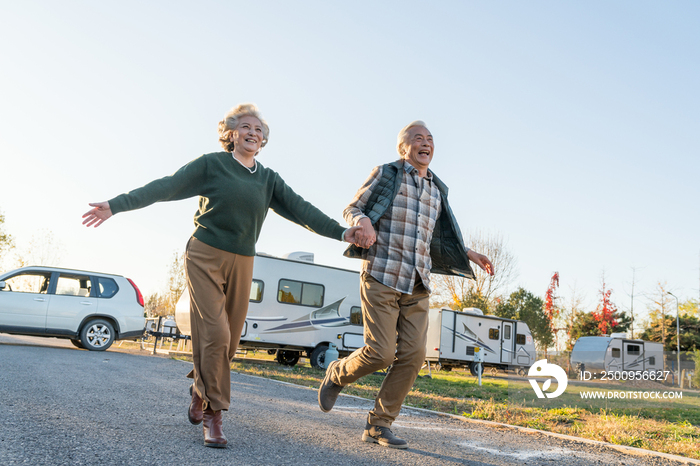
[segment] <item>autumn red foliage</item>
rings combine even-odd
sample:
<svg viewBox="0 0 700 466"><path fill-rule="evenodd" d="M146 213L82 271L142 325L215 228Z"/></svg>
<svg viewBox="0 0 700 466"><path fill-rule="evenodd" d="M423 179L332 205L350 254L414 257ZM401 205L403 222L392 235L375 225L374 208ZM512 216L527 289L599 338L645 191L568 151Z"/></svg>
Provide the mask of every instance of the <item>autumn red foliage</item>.
<svg viewBox="0 0 700 466"><path fill-rule="evenodd" d="M618 311L615 305L611 300L612 289L607 289L604 280L600 291L601 299L596 309L592 314L598 324L598 328L602 334L609 334L618 324L617 320L613 315Z"/></svg>
<svg viewBox="0 0 700 466"><path fill-rule="evenodd" d="M556 305L556 301L557 297L555 293L556 289L559 285L559 276L558 272L555 272L552 277L547 291L545 296L545 300L544 311L549 324L551 330L554 332L554 320L558 317L559 311L558 307Z"/></svg>

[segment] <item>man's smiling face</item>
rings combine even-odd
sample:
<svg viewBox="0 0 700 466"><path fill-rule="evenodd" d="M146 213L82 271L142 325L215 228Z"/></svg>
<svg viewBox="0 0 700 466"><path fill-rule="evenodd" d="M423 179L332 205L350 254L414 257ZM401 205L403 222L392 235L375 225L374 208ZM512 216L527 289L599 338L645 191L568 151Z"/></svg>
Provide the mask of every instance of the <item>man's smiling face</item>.
<svg viewBox="0 0 700 466"><path fill-rule="evenodd" d="M409 129L407 142L403 145L404 151L404 158L424 176L433 157L434 148L433 137L426 127L416 126Z"/></svg>

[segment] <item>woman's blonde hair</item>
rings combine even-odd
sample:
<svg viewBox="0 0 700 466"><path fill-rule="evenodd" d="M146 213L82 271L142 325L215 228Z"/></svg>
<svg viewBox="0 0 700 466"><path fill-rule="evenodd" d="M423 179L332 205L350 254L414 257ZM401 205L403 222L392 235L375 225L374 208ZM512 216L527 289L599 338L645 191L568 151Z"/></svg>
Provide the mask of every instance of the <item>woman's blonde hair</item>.
<svg viewBox="0 0 700 466"><path fill-rule="evenodd" d="M256 118L261 122L263 134L263 139L261 148L267 144L269 135L269 126L258 110L257 106L251 103L240 104L229 111L225 116L223 120L218 123L218 130L220 145L228 152L233 152L235 145L230 139L231 132L235 130L242 116L252 116Z"/></svg>
<svg viewBox="0 0 700 466"><path fill-rule="evenodd" d="M409 131L412 128L418 126L423 127L427 129L426 125L422 120L417 120L410 123L401 130L398 135L397 140L397 151L399 154L401 159L405 159L404 154L402 151L403 146L408 143Z"/></svg>

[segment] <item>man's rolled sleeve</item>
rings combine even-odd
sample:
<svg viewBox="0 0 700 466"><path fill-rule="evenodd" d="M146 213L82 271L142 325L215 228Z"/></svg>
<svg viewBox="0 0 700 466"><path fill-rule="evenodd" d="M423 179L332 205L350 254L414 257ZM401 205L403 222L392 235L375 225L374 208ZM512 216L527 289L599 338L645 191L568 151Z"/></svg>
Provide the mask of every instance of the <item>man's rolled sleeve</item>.
<svg viewBox="0 0 700 466"><path fill-rule="evenodd" d="M374 188L381 178L382 172L382 166L377 166L372 171L370 175L358 191L349 205L345 209L343 212L343 216L348 225L356 226L361 219L367 217L364 212L365 207Z"/></svg>

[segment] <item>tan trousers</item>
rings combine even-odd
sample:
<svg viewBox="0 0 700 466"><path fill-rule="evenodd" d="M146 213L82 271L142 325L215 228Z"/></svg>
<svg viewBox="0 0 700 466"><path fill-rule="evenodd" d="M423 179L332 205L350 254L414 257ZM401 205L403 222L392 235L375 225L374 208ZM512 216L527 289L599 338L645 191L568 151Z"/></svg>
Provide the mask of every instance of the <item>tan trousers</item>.
<svg viewBox="0 0 700 466"><path fill-rule="evenodd" d="M363 272L361 279L361 293L365 346L357 350L334 366L330 378L332 382L344 386L366 375L391 366L383 382L375 402L374 408L370 411L368 421L372 425L389 427L399 414L403 401L411 389L425 359L428 320L429 294L422 283L415 285L413 294L400 293L380 283L368 274Z"/></svg>
<svg viewBox="0 0 700 466"><path fill-rule="evenodd" d="M236 352L247 313L252 279L254 257L235 254L212 247L192 237L186 247L185 266L190 297L190 312L194 369L186 376L194 379L194 386L204 402L204 410L209 406L215 411L228 409L230 405L230 363Z"/></svg>

